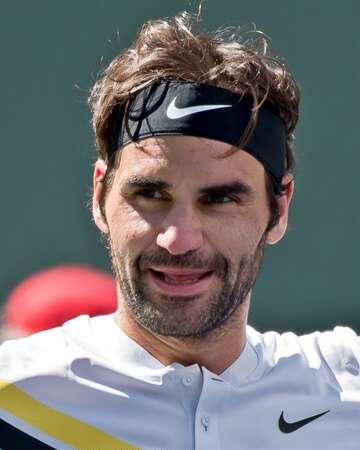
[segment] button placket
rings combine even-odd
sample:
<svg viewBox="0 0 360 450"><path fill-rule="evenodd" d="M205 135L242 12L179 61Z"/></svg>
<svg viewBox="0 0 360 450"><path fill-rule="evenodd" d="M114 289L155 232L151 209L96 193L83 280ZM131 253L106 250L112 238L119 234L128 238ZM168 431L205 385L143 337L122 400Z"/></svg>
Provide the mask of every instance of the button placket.
<svg viewBox="0 0 360 450"><path fill-rule="evenodd" d="M202 367L203 375L203 386L202 390L196 411L195 424L196 422L195 441L195 449L198 450L205 448L209 450L216 450L220 448L219 431L217 411L217 407L221 401L223 393L223 387L224 383L212 373ZM214 376L215 380L212 379Z"/></svg>
<svg viewBox="0 0 360 450"><path fill-rule="evenodd" d="M186 415L186 419L188 423L188 430L191 430L191 438L192 442L195 442L195 432L198 424L195 424L196 410L202 387L203 379L203 375L199 366L183 367L175 364L173 367L173 371L170 378L174 388L174 395L183 409L183 413Z"/></svg>

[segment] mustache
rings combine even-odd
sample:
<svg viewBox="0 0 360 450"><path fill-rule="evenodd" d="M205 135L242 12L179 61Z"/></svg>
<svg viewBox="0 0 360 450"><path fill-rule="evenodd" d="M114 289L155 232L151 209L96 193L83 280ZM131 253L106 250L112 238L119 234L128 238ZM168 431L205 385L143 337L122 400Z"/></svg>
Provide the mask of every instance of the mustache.
<svg viewBox="0 0 360 450"><path fill-rule="evenodd" d="M185 254L179 255L173 255L165 251L157 251L159 252L140 255L136 263L139 270L145 270L153 266L160 266L164 267L168 266L180 268L197 269L203 269L207 271L213 271L216 275L221 276L227 273L229 264L226 258L221 255L217 254L210 257L205 257L196 251L190 251Z"/></svg>

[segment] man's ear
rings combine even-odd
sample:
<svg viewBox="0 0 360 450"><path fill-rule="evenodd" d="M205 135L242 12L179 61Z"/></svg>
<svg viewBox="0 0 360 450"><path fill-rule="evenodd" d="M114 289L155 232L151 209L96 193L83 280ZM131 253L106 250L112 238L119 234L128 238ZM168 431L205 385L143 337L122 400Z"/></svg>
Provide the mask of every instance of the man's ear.
<svg viewBox="0 0 360 450"><path fill-rule="evenodd" d="M285 186L285 190L284 194L280 195L277 199L279 211L279 219L276 225L267 233L266 242L271 245L276 243L280 241L283 237L286 231L288 223L288 219L289 209L294 190L294 180L292 175L286 174L282 179L282 185Z"/></svg>
<svg viewBox="0 0 360 450"><path fill-rule="evenodd" d="M104 160L98 159L95 164L94 168L93 177L93 190L92 207L93 219L97 226L103 233L108 234L109 230L106 219L103 215L101 210L100 203L101 194L104 187L103 184L103 180L107 170L107 166Z"/></svg>

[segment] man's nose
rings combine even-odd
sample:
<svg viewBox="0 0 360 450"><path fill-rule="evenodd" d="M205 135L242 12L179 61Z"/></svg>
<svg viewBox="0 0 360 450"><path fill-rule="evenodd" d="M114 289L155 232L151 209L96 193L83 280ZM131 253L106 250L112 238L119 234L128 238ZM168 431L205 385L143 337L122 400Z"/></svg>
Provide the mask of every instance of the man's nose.
<svg viewBox="0 0 360 450"><path fill-rule="evenodd" d="M157 237L157 245L165 249L172 254L184 254L189 251L199 249L203 243L203 236L202 225L200 219L192 207L184 207L173 207L162 224L162 228Z"/></svg>

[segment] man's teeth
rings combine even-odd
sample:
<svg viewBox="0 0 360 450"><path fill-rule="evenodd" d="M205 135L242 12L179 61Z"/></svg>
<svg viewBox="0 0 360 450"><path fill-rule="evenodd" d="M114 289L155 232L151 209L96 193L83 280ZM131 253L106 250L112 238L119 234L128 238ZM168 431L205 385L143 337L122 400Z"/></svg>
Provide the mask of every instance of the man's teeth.
<svg viewBox="0 0 360 450"><path fill-rule="evenodd" d="M190 284L194 283L198 281L200 277L198 276L193 278L181 279L175 277L171 277L167 275L164 274L163 277L164 281L170 284L181 284L183 285Z"/></svg>

